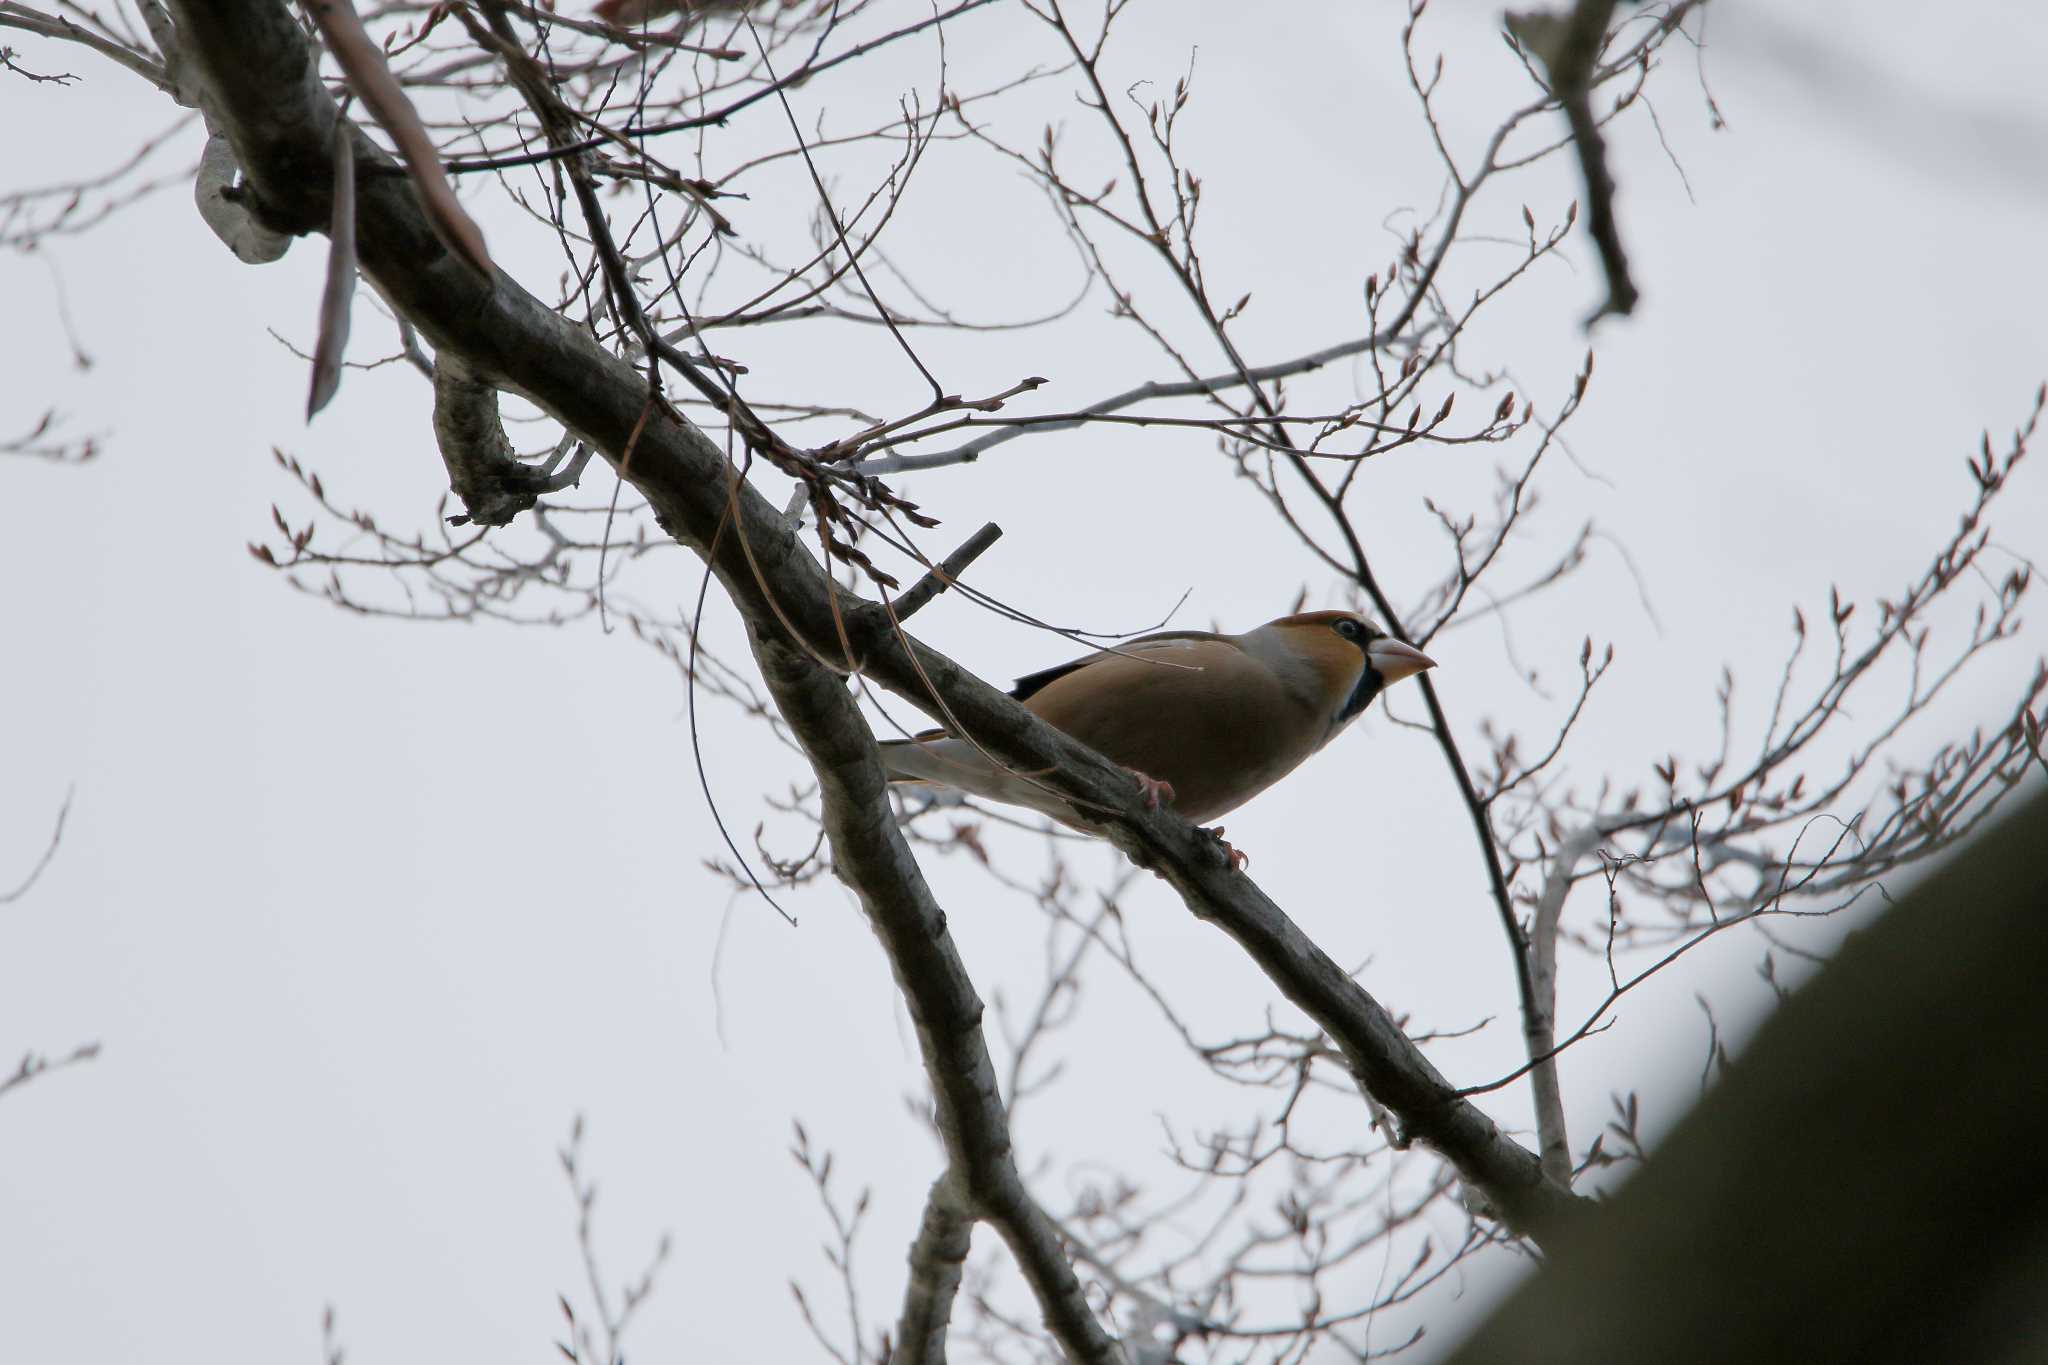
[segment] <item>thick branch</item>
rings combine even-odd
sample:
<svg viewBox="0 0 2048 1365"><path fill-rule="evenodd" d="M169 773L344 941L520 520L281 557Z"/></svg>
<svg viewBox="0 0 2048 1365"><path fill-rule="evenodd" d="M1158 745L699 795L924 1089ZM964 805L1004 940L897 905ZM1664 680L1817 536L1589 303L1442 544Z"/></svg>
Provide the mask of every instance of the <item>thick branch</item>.
<svg viewBox="0 0 2048 1365"><path fill-rule="evenodd" d="M872 734L839 677L781 639L775 626L749 622L755 655L778 708L819 774L823 817L837 875L856 893L885 951L916 1027L952 1180L957 1180L969 1208L995 1226L1008 1244L1045 1314L1047 1327L1074 1361L1120 1362L1121 1352L1096 1321L1054 1226L1027 1192L1014 1161L1006 1111L981 1027L983 1005L947 930L945 913L937 904L893 816ZM929 1310L944 1309L951 1292L930 1297ZM922 1322L925 1331L943 1331L944 1317Z"/></svg>
<svg viewBox="0 0 2048 1365"><path fill-rule="evenodd" d="M935 1183L928 1196L920 1229L908 1255L910 1274L889 1365L943 1365L947 1357L946 1337L952 1306L960 1286L964 1261L969 1251L972 1219L959 1208L959 1198L950 1172Z"/></svg>
<svg viewBox="0 0 2048 1365"><path fill-rule="evenodd" d="M842 659L841 627L855 661L873 681L935 715L943 711L1001 757L1048 779L1096 817L1122 850L1171 881L1195 913L1233 934L1284 993L1336 1040L1359 1082L1400 1119L1406 1134L1443 1152L1516 1230L1545 1238L1579 1201L1544 1176L1534 1155L1505 1137L1487 1116L1456 1094L1375 1001L1248 880L1229 870L1214 841L1170 813L1145 810L1123 771L1039 721L1014 701L898 630L882 607L838 591L772 506L741 478L706 434L659 405L649 410L645 377L502 274L488 282L448 253L424 218L409 184L374 145L357 134L359 258L384 295L445 354L459 354L472 370L526 396L609 457L647 500L663 530L704 557L749 623L790 643L792 657ZM328 220L327 140L336 110L316 77L304 36L276 0L181 1L177 8L193 61L214 91L256 205L280 229L319 232ZM887 820L877 789L871 820Z"/></svg>

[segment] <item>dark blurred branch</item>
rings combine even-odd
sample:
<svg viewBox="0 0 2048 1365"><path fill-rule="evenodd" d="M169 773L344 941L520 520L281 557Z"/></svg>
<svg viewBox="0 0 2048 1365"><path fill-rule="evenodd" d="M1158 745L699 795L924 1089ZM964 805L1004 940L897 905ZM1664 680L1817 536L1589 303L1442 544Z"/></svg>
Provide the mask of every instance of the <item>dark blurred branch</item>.
<svg viewBox="0 0 2048 1365"><path fill-rule="evenodd" d="M2048 1335L2048 1300L2039 1291L2048 1256L2048 1186L2015 1170L2037 1150L2048 1115L2048 1088L2040 1084L2040 964L2048 961L2048 919L2039 912L2048 874L2048 796L2036 795L1864 931L1766 1023L1723 1081L1673 1133L1617 1198L1579 1226L1552 1258L1453 1357L1454 1365L1561 1360L1654 1360L1669 1365L1745 1360L1851 1360L1870 1365L1936 1360L1967 1364L2035 1359ZM1785 1267L1799 1266L1799 1292L1785 1293Z"/></svg>
<svg viewBox="0 0 2048 1365"><path fill-rule="evenodd" d="M1564 110L1586 185L1589 231L1598 251L1608 287L1608 297L1587 322L1612 314L1629 315L1640 298L1630 273L1615 214L1616 185L1608 169L1606 144L1592 106L1592 95L1616 0L1580 0L1563 16L1540 12L1508 15L1507 31L1541 60L1549 76L1551 92Z"/></svg>

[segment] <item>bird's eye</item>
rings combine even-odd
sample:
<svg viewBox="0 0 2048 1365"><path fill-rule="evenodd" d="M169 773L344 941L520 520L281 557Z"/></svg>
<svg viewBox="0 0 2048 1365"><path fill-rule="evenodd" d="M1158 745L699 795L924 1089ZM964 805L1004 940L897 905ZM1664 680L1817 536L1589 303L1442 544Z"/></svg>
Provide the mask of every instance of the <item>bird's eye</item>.
<svg viewBox="0 0 2048 1365"><path fill-rule="evenodd" d="M1336 621L1334 629L1341 635L1348 639L1358 639L1363 631L1358 623L1347 618Z"/></svg>

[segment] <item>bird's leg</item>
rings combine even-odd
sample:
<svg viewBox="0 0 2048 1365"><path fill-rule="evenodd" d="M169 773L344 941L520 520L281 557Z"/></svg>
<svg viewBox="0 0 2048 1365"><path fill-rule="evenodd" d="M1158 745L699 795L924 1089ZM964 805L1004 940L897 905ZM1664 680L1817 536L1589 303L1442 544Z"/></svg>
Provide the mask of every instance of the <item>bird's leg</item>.
<svg viewBox="0 0 2048 1365"><path fill-rule="evenodd" d="M1133 771L1133 775L1139 791L1144 795L1146 807L1155 810L1174 799L1174 790L1171 783L1154 779L1145 774Z"/></svg>
<svg viewBox="0 0 2048 1365"><path fill-rule="evenodd" d="M1243 871L1249 864L1249 856L1236 848L1223 838L1225 828L1219 825L1215 827L1203 827L1202 831L1215 839L1229 860L1231 867L1234 871Z"/></svg>

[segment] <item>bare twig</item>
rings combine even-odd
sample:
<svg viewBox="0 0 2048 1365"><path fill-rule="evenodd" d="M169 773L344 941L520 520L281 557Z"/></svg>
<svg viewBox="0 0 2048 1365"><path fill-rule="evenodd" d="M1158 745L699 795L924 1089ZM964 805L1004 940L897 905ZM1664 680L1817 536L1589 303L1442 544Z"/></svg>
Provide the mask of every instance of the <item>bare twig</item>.
<svg viewBox="0 0 2048 1365"><path fill-rule="evenodd" d="M988 522L894 600L893 606L898 621L906 619L949 588L965 570L1002 536L1002 528L994 522Z"/></svg>

